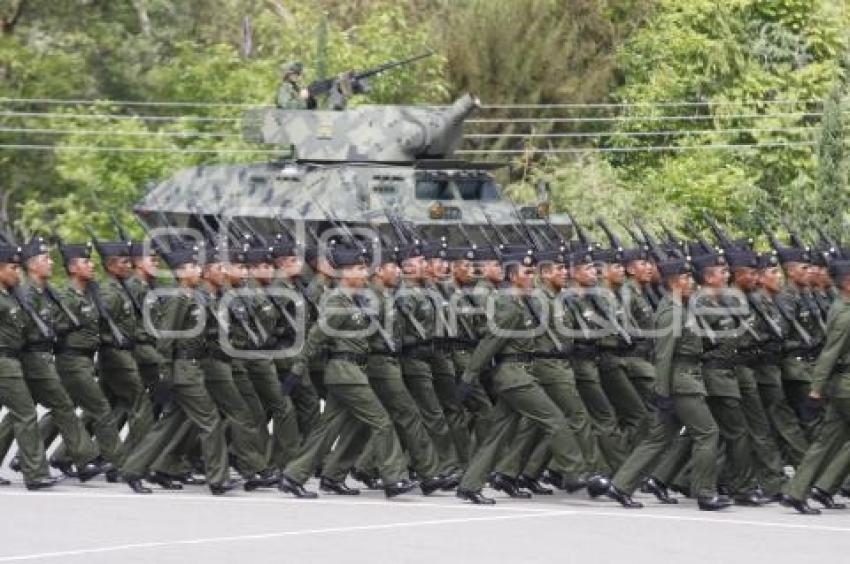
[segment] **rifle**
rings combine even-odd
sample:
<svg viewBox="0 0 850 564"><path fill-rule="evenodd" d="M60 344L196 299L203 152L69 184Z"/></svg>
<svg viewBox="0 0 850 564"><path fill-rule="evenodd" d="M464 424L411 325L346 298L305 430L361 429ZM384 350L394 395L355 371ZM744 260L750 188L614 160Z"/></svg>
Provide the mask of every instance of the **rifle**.
<svg viewBox="0 0 850 564"><path fill-rule="evenodd" d="M121 279L115 278L118 283L130 301L137 316L142 317L143 315L143 311L142 304L137 300L136 296L132 293L127 285L126 279ZM126 232L120 224L112 214L110 214L110 218L117 230L122 241L129 242L130 240ZM94 241L95 238L93 230L87 225L86 229Z"/></svg>
<svg viewBox="0 0 850 564"><path fill-rule="evenodd" d="M335 109L343 109L345 105L345 99L352 94L366 92L366 79L392 69L432 56L435 52L431 50L424 53L400 60L392 60L377 66L363 70L355 70L346 72L336 77L319 79L312 82L307 86L308 98L308 109L316 109L316 97L322 95L337 95L337 99L332 100L332 104Z"/></svg>
<svg viewBox="0 0 850 564"><path fill-rule="evenodd" d="M256 327L257 331L251 326L248 319L246 319L238 312L229 307L229 314L236 320L240 327L248 337L254 347L258 350L268 339L268 334L254 315L252 305L246 300L244 296L236 296L245 309L251 322ZM211 241L215 241L217 235L202 214L195 213L195 217L198 221L204 231L207 238ZM229 231L226 235L231 239Z"/></svg>

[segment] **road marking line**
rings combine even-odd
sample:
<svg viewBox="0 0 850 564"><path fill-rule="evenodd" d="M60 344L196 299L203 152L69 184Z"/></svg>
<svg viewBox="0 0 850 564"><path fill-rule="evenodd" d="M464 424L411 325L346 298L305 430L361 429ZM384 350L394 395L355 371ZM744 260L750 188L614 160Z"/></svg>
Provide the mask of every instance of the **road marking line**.
<svg viewBox="0 0 850 564"><path fill-rule="evenodd" d="M850 532L850 527L796 523L783 523L772 521L762 521L731 518L727 519L721 518L702 517L681 515L639 513L634 510L624 510L624 513L616 512L586 511L575 511L582 516L590 516L624 518L650 519L713 523L722 524L755 526L773 528L779 528L798 529L829 532Z"/></svg>
<svg viewBox="0 0 850 564"><path fill-rule="evenodd" d="M15 562L54 558L60 558L134 550L233 542L336 533L360 532L378 530L484 522L573 515L576 511L548 511L550 512L518 515L510 515L402 522L383 524L338 527L233 536L139 543L63 551L4 556L0 557L0 562Z"/></svg>

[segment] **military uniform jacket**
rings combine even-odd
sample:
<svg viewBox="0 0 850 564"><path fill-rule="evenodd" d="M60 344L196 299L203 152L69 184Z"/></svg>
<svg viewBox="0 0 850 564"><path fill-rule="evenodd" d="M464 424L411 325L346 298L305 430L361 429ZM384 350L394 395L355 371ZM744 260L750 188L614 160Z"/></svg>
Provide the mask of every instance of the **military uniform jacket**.
<svg viewBox="0 0 850 564"><path fill-rule="evenodd" d="M812 353L812 349L817 349L822 344L824 337L818 319L820 311L811 293L806 289L800 289L789 283L776 297L776 305L784 311L786 315L797 320L813 339L811 349L807 349L797 333L789 326L784 348L786 355L793 356L804 356Z"/></svg>
<svg viewBox="0 0 850 564"><path fill-rule="evenodd" d="M575 346L575 354L577 358L596 358L600 349L614 351L622 348L620 339L609 325L605 317L605 311L613 315L616 304L600 295L591 296L589 292L596 292L597 288L590 288L588 293L580 293L573 289L567 291L565 299L570 301L570 308L576 316L577 323L585 328L590 336L576 339Z"/></svg>
<svg viewBox="0 0 850 564"><path fill-rule="evenodd" d="M27 282L20 286L20 296L27 301L38 316L53 333L56 329L56 324L60 316L59 309L48 296L44 288ZM55 335L44 336L31 316L25 315L26 324L24 333L25 341L24 351L31 350L45 351L50 352L54 343Z"/></svg>
<svg viewBox="0 0 850 564"><path fill-rule="evenodd" d="M306 366L326 349L329 355L324 372L324 381L326 385L368 384L368 379L361 366L349 360L332 358L338 354L365 358L370 349L368 332L371 321L361 308L356 305L352 297L344 291L335 291L332 295L327 299L319 320L309 331L301 354L297 356L292 368L292 373L297 376L303 376L306 371ZM329 334L325 329L331 329L342 334Z"/></svg>
<svg viewBox="0 0 850 564"><path fill-rule="evenodd" d="M285 80L279 86L276 97L276 104L279 109L303 109L306 107L304 101L300 99L299 92L299 87L291 81Z"/></svg>
<svg viewBox="0 0 850 564"><path fill-rule="evenodd" d="M563 334L565 328L575 331L578 326L573 315L564 304L561 295L550 288L544 286L543 291L548 299L546 306L549 307L548 323L551 333L558 341L558 345L553 341L550 332L545 332L535 338L535 360L532 372L534 377L541 383L554 383L573 378L572 370L569 360L573 347L573 337Z"/></svg>
<svg viewBox="0 0 850 564"><path fill-rule="evenodd" d="M814 367L812 389L826 397L850 399L850 299L839 297L833 304L828 315L827 322L826 341Z"/></svg>
<svg viewBox="0 0 850 564"><path fill-rule="evenodd" d="M738 324L734 317L721 311L727 307L719 298L708 293L700 293L693 298L695 306L703 310L701 317L704 324L714 335L714 342L707 337L703 339L703 350L702 357L704 382L708 396L741 398L737 378L734 371L734 363L738 353L737 346L739 330Z"/></svg>
<svg viewBox="0 0 850 564"><path fill-rule="evenodd" d="M153 294L150 284L138 276L134 275L127 279L125 283L126 291L132 296L131 300L142 308L142 313L150 315L150 321L152 326L157 328L161 314L161 303ZM134 355L139 364L158 364L162 360L157 353L155 339L147 329L144 319L140 319L134 334L128 335L135 343Z"/></svg>
<svg viewBox="0 0 850 564"><path fill-rule="evenodd" d="M426 288L417 285L405 284L401 286L401 293L398 297L398 307L405 312L403 340L402 366L406 376L431 376L430 361L434 355L432 339L434 335L436 323L436 311Z"/></svg>
<svg viewBox="0 0 850 564"><path fill-rule="evenodd" d="M26 326L26 314L21 308L17 300L4 288L0 287L0 350L12 356L19 354L25 343L24 333ZM9 377L17 375L6 373L0 369L0 377Z"/></svg>
<svg viewBox="0 0 850 564"><path fill-rule="evenodd" d="M94 301L89 295L70 284L62 294L63 301L69 309L76 317L80 327L74 327L71 322L66 316L62 316L57 323L57 332L59 336L57 347L57 352L67 351L85 354L93 354L100 345L100 316Z"/></svg>
<svg viewBox="0 0 850 564"><path fill-rule="evenodd" d="M180 331L187 333L181 336L171 335L163 336L158 341L158 351L167 362L185 359L202 359L206 354L206 334L204 330L194 332L202 322L206 328L203 298L193 289L182 289L178 294L165 298L162 305L162 314L160 324L160 330L169 332Z"/></svg>
<svg viewBox="0 0 850 564"><path fill-rule="evenodd" d="M398 352L391 352L385 339L379 332L375 331L369 338L369 349L370 355L368 363L368 378L373 379L394 379L399 377L401 373L401 367ZM374 287L375 299L381 302L369 304L376 313L376 317L390 336L396 351L401 351L404 334L404 324L393 304L395 297L390 289Z"/></svg>
<svg viewBox="0 0 850 564"><path fill-rule="evenodd" d="M110 278L107 282L100 286L99 293L104 306L120 331L131 342L138 330L138 326L141 321L137 317L134 307L129 297L117 280ZM101 319L101 339L103 344L117 346L109 327L104 319Z"/></svg>
<svg viewBox="0 0 850 564"><path fill-rule="evenodd" d="M531 336L508 336L488 328L487 333L475 348L463 377L463 381L471 384L480 379L481 373L496 363L493 373L492 388L495 393L532 384L536 381L526 368L527 364L509 361L500 362L498 357L505 355L517 355L531 357L535 351L535 338ZM499 329L514 331L532 330L537 323L520 296L512 295L497 296L494 323Z"/></svg>
<svg viewBox="0 0 850 564"><path fill-rule="evenodd" d="M668 294L661 300L655 319L655 327L660 333L655 342L656 391L662 396L679 395L705 395L706 391L701 373L700 358L703 352L702 339L698 332L695 321L687 312L678 297Z"/></svg>
<svg viewBox="0 0 850 564"><path fill-rule="evenodd" d="M624 311L623 324L635 343L634 353L644 358L650 358L653 346L652 340L642 332L652 330L654 310L647 296L647 291L629 277L620 288L618 295Z"/></svg>

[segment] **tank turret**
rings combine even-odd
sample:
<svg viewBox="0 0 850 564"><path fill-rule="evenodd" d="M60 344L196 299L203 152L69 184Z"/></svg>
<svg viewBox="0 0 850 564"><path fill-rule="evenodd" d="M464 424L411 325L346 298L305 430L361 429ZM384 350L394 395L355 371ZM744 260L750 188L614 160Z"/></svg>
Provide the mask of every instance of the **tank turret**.
<svg viewBox="0 0 850 564"><path fill-rule="evenodd" d="M243 121L243 135L247 141L295 148L295 158L300 161L331 162L362 162L405 163L428 159L449 159L462 140L463 122L480 104L477 98L467 94L447 107L379 106L364 106L343 111L329 111L258 109L246 111Z"/></svg>

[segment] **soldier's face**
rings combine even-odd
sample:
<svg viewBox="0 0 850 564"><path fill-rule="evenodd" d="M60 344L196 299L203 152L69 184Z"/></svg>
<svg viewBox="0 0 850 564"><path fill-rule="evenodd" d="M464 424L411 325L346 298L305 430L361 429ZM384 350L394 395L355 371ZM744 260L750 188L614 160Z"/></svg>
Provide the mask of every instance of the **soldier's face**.
<svg viewBox="0 0 850 564"><path fill-rule="evenodd" d="M744 267L739 267L735 269L734 274L735 283L742 291L751 291L756 287L758 280L756 269Z"/></svg>
<svg viewBox="0 0 850 564"><path fill-rule="evenodd" d="M786 266L787 277L794 283L801 286L809 285L809 272L808 265L804 263L798 263L788 263Z"/></svg>
<svg viewBox="0 0 850 564"><path fill-rule="evenodd" d="M481 264L482 273L485 279L492 283L497 284L503 280L504 275L501 263L497 261L486 261Z"/></svg>
<svg viewBox="0 0 850 564"><path fill-rule="evenodd" d="M152 277L156 277L159 269L159 257L154 255L149 255L134 259L134 267L147 276Z"/></svg>
<svg viewBox="0 0 850 564"><path fill-rule="evenodd" d="M531 289L534 285L535 270L533 267L519 266L513 272L511 278L511 282L514 287L521 289Z"/></svg>
<svg viewBox="0 0 850 564"><path fill-rule="evenodd" d="M566 266L562 264L551 263L541 267L541 276L542 280L552 286L554 289L559 290L565 286L567 281L567 270Z"/></svg>
<svg viewBox="0 0 850 564"><path fill-rule="evenodd" d="M203 275L204 279L214 286L219 287L223 286L226 283L227 279L226 271L222 263L211 263L204 266Z"/></svg>
<svg viewBox="0 0 850 564"><path fill-rule="evenodd" d="M609 263L604 268L605 278L611 285L619 285L623 283L625 275L625 271L623 267L620 263Z"/></svg>
<svg viewBox="0 0 850 564"><path fill-rule="evenodd" d="M197 286L200 280L201 270L197 264L191 263L187 263L179 267L175 273L176 276L182 285L193 287Z"/></svg>
<svg viewBox="0 0 850 564"><path fill-rule="evenodd" d="M0 263L0 283L1 283L8 288L15 286L20 281L19 265L11 263Z"/></svg>
<svg viewBox="0 0 850 564"><path fill-rule="evenodd" d="M48 278L51 276L53 267L53 262L48 254L43 254L30 258L27 262L27 270L30 275L37 278Z"/></svg>
<svg viewBox="0 0 850 564"><path fill-rule="evenodd" d="M590 264L581 264L574 267L573 272L573 278L580 286L587 287L595 285L597 281L597 271L594 265Z"/></svg>
<svg viewBox="0 0 850 564"><path fill-rule="evenodd" d="M844 274L840 279L836 281L836 284L844 295L850 295L850 276Z"/></svg>
<svg viewBox="0 0 850 564"><path fill-rule="evenodd" d="M729 278L729 271L727 267L723 266L718 266L714 267L706 268L703 274L703 282L705 286L712 288L720 288L726 286Z"/></svg>
<svg viewBox="0 0 850 564"><path fill-rule="evenodd" d="M402 264L402 270L406 278L413 280L422 280L426 274L426 266L425 259L421 257L410 257L412 258L405 259Z"/></svg>
<svg viewBox="0 0 850 564"><path fill-rule="evenodd" d="M301 258L296 256L291 257L282 257L277 260L277 265L281 273L285 277L293 277L299 275L303 268L303 262Z"/></svg>
<svg viewBox="0 0 850 564"><path fill-rule="evenodd" d="M251 274L253 278L262 284L267 284L272 281L274 274L274 269L270 263L262 263L261 264L255 265L251 269Z"/></svg>
<svg viewBox="0 0 850 564"><path fill-rule="evenodd" d="M88 258L74 258L68 266L69 274L70 274L80 280L86 282L92 280L94 277L94 265L92 260Z"/></svg>
<svg viewBox="0 0 850 564"><path fill-rule="evenodd" d="M129 257L109 257L105 265L105 268L108 273L117 278L122 279L127 278L131 271L131 262Z"/></svg>
<svg viewBox="0 0 850 564"><path fill-rule="evenodd" d="M438 279L446 278L449 272L449 263L441 258L436 258L428 260L428 270L431 277Z"/></svg>
<svg viewBox="0 0 850 564"><path fill-rule="evenodd" d="M459 260L452 262L452 271L455 281L460 284L467 284L471 282L473 277L471 263L467 260Z"/></svg>
<svg viewBox="0 0 850 564"><path fill-rule="evenodd" d="M365 265L359 264L343 267L340 282L344 287L351 288L361 288L365 286L368 278L368 267Z"/></svg>
<svg viewBox="0 0 850 564"><path fill-rule="evenodd" d="M232 285L236 286L241 285L246 275L246 269L245 265L238 263L229 263L226 267L228 282Z"/></svg>
<svg viewBox="0 0 850 564"><path fill-rule="evenodd" d="M767 290L773 293L779 292L781 288L782 276L782 270L778 267L770 267L772 268L767 268L762 271L759 278L760 285Z"/></svg>
<svg viewBox="0 0 850 564"><path fill-rule="evenodd" d="M813 267L814 278L816 286L822 289L830 288L831 280L829 274L828 268L824 267Z"/></svg>
<svg viewBox="0 0 850 564"><path fill-rule="evenodd" d="M631 261L627 266L626 270L631 277L639 284L647 284L652 281L653 270L652 265L649 261L643 260L638 260L634 261Z"/></svg>
<svg viewBox="0 0 850 564"><path fill-rule="evenodd" d="M376 270L376 277L383 286L388 287L393 287L397 286L400 276L400 269L396 263L384 263Z"/></svg>

